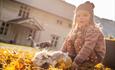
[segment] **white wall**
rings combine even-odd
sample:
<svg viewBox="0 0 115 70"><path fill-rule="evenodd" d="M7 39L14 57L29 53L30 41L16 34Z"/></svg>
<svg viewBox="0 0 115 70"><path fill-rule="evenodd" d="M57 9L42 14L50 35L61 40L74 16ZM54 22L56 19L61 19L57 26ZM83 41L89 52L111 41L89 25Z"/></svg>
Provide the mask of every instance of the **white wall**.
<svg viewBox="0 0 115 70"><path fill-rule="evenodd" d="M48 41L51 40L51 35L53 34L57 34L55 35L59 36L59 41L58 42L57 49L59 49L62 45L63 41L65 37L68 33L70 29L70 27L68 25L72 23L72 21L65 19L62 17L57 16L47 12L41 10L33 9L35 8L31 9L31 17L35 17L33 18L37 19L38 22L42 25L45 30L40 32L40 34L41 32L39 41L35 40L38 42ZM61 20L62 22L62 24L57 24L57 20ZM37 35L35 36L39 36L39 34Z"/></svg>

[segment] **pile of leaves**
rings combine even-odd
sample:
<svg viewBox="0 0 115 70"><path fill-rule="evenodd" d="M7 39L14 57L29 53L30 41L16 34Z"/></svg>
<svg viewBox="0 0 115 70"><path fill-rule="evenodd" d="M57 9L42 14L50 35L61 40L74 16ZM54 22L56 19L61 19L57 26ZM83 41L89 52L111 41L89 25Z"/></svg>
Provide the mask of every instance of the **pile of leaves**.
<svg viewBox="0 0 115 70"><path fill-rule="evenodd" d="M5 48L0 48L0 70L34 70L34 68L33 64L31 60L36 52L34 52L36 50L31 51L33 52L30 51L17 50ZM101 63L96 65L94 70L112 70L109 68L105 68ZM55 68L51 66L50 67L48 70L63 70L61 69Z"/></svg>
<svg viewBox="0 0 115 70"><path fill-rule="evenodd" d="M21 50L17 50L5 48L0 48L0 70L34 70L35 69L31 60L34 56L36 52L36 51L34 48L32 52L30 51ZM61 69L55 68L51 66L50 67L48 70L63 70Z"/></svg>
<svg viewBox="0 0 115 70"><path fill-rule="evenodd" d="M95 69L93 70L113 70L111 68L105 67L102 63L98 63L100 64L95 65Z"/></svg>
<svg viewBox="0 0 115 70"><path fill-rule="evenodd" d="M33 57L34 53L34 52L31 53L28 51L15 50L11 49L0 48L0 68L4 70L32 70L32 63L31 58Z"/></svg>

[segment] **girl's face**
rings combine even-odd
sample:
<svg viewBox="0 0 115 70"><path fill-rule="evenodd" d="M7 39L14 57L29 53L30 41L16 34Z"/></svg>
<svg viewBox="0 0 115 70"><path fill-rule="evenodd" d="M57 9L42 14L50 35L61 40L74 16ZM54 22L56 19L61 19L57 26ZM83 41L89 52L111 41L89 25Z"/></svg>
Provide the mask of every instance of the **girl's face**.
<svg viewBox="0 0 115 70"><path fill-rule="evenodd" d="M76 14L76 18L78 25L82 25L80 26L85 25L89 24L90 19L90 15L91 16L89 12L84 10L80 10L79 11L78 10Z"/></svg>

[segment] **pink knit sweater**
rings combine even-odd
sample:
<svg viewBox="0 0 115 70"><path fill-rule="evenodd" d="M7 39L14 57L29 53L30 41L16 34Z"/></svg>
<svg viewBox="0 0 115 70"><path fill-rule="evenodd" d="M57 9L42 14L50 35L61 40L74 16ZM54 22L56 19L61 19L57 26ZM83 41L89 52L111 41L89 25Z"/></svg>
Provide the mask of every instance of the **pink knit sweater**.
<svg viewBox="0 0 115 70"><path fill-rule="evenodd" d="M91 25L85 28L86 29L80 28L75 28L72 30L71 31L66 38L63 44L62 51L64 52L68 52L69 56L73 58L74 58L74 59L76 63L79 62L81 63L85 61L91 61L97 63L101 62L102 61L104 57L106 52L106 48L103 34L98 27Z"/></svg>

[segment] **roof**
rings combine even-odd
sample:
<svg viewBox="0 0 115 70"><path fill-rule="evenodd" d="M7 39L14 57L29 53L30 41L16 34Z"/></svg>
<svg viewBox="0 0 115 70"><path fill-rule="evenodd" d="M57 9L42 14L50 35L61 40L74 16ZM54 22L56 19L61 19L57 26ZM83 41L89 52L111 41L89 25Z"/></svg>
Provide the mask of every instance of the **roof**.
<svg viewBox="0 0 115 70"><path fill-rule="evenodd" d="M74 19L73 18L73 14L75 13L73 13L75 6L66 2L62 0L14 0L17 2L22 3L35 8L40 9L47 12L60 16L70 20Z"/></svg>
<svg viewBox="0 0 115 70"><path fill-rule="evenodd" d="M39 24L41 23L39 23L33 18L18 18L11 20L7 21L7 23L19 24L30 28L32 29L39 30L44 30L42 26Z"/></svg>

